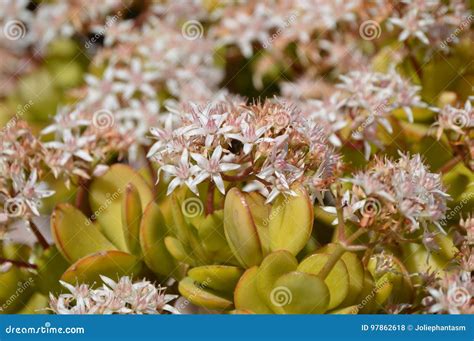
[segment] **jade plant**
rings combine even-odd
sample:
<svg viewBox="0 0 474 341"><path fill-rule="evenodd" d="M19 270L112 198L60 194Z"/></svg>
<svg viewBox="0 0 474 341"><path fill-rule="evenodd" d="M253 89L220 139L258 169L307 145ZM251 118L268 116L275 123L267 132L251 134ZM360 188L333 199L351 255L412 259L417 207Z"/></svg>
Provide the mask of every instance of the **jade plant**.
<svg viewBox="0 0 474 341"><path fill-rule="evenodd" d="M393 306L412 301L419 291L405 266L414 265L409 254L409 265L399 261L408 253L384 252L373 255L366 250L369 243L368 236L374 237L377 232L366 227L360 227L347 237L340 237L346 232L336 232L332 243L320 246L313 236L314 209L310 199L303 187L297 185L294 189L295 196L280 196L273 204L266 204L263 196L256 193L245 193L234 187L227 193L223 211L217 211L205 217L190 219L186 227L191 233L197 229L199 250L190 248L191 252L186 253L187 241L168 237L166 244L171 254L178 259L191 265L186 277L179 282L179 290L181 294L195 304L211 309L241 313L321 313L328 312L341 313L374 312L385 306ZM206 232L211 228L218 237L222 227L228 245L222 244L221 251L226 246L233 253L223 262L214 256L208 246L213 240ZM449 244L449 239L437 236L445 252L454 252L454 246ZM360 214L362 219L380 213L371 211L369 202ZM451 255L436 258L441 269L449 260ZM209 263L201 266L203 260L200 255ZM183 215L178 209L176 216Z"/></svg>
<svg viewBox="0 0 474 341"><path fill-rule="evenodd" d="M343 313L394 312L424 309L469 312L472 286L469 270L472 266L472 219L462 220L458 231L448 234L444 228L449 197L438 173L431 173L419 155L400 154L397 160L376 157L365 169L346 178L337 178L341 170L341 160L328 144L317 124L307 130L291 107L275 102L246 106L227 100L205 107L191 107L182 112L182 125L172 132L168 142L158 140L147 155L157 164L158 184L151 182L152 174L148 168L138 172L126 164L113 164L91 178L86 187L77 187L75 204L57 203L51 212L50 223L53 245L39 237L43 251L18 246L2 275L6 279L23 280L30 274L32 284L26 288L35 305L34 295L51 295L51 306L54 312L87 312L72 307L59 309L55 295L61 295L61 286L77 291L81 288L95 288L103 278L146 278L161 282L177 283L174 289L192 304L214 311L234 313ZM241 137L232 132L232 123L243 113L248 113L239 124L248 127ZM103 312L130 312L130 297L122 310L96 308ZM281 129L279 115L287 115L286 127ZM208 135L198 124L214 129L215 135ZM234 141L241 141L233 149L222 148ZM6 258L13 251L10 244L3 252ZM164 133L161 127L152 131L157 137ZM220 130L208 120L220 120ZM192 142L181 154L175 151ZM444 282L437 282L437 276L445 276ZM24 210L31 206L22 203L19 207ZM259 125L268 125L265 131L259 129ZM173 312L181 313L179 305Z"/></svg>
<svg viewBox="0 0 474 341"><path fill-rule="evenodd" d="M0 12L0 79L0 313L121 314L229 313L242 314L473 313L474 210L473 81L472 2L454 1L338 1L190 1L184 6L177 1L7 1Z"/></svg>
<svg viewBox="0 0 474 341"><path fill-rule="evenodd" d="M143 178L126 166L114 165L102 176L91 182L89 189L89 201L93 220L82 213L79 209L69 204L58 204L52 212L51 221L51 229L54 242L62 255L71 265L62 276L62 280L74 283L98 280L100 275L131 274L138 274L142 269L141 255L146 252L146 248L141 247L139 237L143 211L141 202L149 202L152 198L152 192Z"/></svg>

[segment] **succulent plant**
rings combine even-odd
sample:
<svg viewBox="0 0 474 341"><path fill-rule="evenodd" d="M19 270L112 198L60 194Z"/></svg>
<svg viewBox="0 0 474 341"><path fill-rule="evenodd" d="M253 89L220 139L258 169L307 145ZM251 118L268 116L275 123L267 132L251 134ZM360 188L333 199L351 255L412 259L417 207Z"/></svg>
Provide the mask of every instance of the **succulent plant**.
<svg viewBox="0 0 474 341"><path fill-rule="evenodd" d="M88 189L88 198L84 199L90 206L85 209L88 215L70 203L60 203L54 209L51 216L51 229L54 245L41 252L34 252L25 245L6 244L2 250L2 256L10 261L17 262L21 266L32 260L31 267L14 267L9 261L0 274L2 286L0 292L5 295L5 301L18 290L15 286L31 279L31 283L22 289L22 300L12 300L21 306L25 304L25 299L37 292L44 298L51 293L57 294L62 291L60 281L74 285L79 283L92 286L100 282L101 276L108 276L113 279L123 276L131 276L135 278L151 277L162 281L167 278L174 277L179 278L183 270L167 251L164 244L166 226L159 208L153 201L153 194L151 187L141 175L128 166L117 164L110 167L106 173L92 180ZM2 311L15 311L17 306L8 304Z"/></svg>
<svg viewBox="0 0 474 341"><path fill-rule="evenodd" d="M205 238L198 240L197 244L205 247L198 252L181 253L174 250L184 251L189 245L186 241L173 237L173 245L166 243L171 254L192 267L178 285L180 293L194 304L215 310L254 313L295 313L299 314L332 312L345 313L369 312L375 310L376 303L381 304L388 300L392 302L407 302L413 290L408 274L401 264L385 270L385 277L364 267L358 254L337 241L318 248L312 238L314 215L312 202L302 186L294 186L295 196L282 195L272 204L266 204L264 197L256 193L246 193L234 187L227 193L223 210L204 217L190 219L185 228L198 231L198 237L206 238L208 234L200 233L211 227L218 233L225 233L226 241L219 241L233 253L224 261L214 258ZM209 261L203 266L199 254ZM377 287L376 294L366 298ZM184 221L177 210L175 216Z"/></svg>
<svg viewBox="0 0 474 341"><path fill-rule="evenodd" d="M75 207L69 204L60 204L54 209L51 220L51 227L54 241L63 257L71 264L61 276L61 280L71 283L92 283L99 279L99 274L114 278L118 275L131 275L138 277L150 271L163 278L178 277L182 269L165 248L164 239L167 233L167 226L158 206L153 200L153 193L149 185L142 176L127 166L118 164L112 166L106 173L92 181L88 189L89 193L88 200L92 214L89 218Z"/></svg>
<svg viewBox="0 0 474 341"><path fill-rule="evenodd" d="M472 7L464 1L400 1L393 11L392 1L186 1L97 1L6 1L0 12L0 79L0 313L242 313L309 314L332 313L473 313L474 211L473 79Z"/></svg>
<svg viewBox="0 0 474 341"><path fill-rule="evenodd" d="M118 278L122 276L153 279L162 282L172 278L179 281L177 289L184 298L195 305L215 311L232 313L297 314L341 313L348 314L378 312L421 303L423 289L418 286L428 283L421 275L435 269L442 273L448 263L456 257L457 249L449 237L439 234L433 236L432 249L419 241L403 244L400 249L381 247L374 238L385 232L370 224L378 219L367 215L383 214L365 206L359 211L350 211L358 219L349 220L344 217L349 211L344 210L336 191L336 209L339 221L332 233L332 241L321 244L320 230L330 228L332 218L316 206L303 185L294 182L289 194L281 193L270 203L259 192L244 192L238 186L228 189L222 208L204 215L202 200L185 187L159 200L155 199L150 183L139 173L124 164L114 164L102 175L92 179L88 187L88 196L80 209L68 203L58 204L53 211L50 224L55 245L35 256L28 247L10 245L2 250L5 257L21 254L23 260L35 259L35 269L9 267L2 271L3 282L12 284L4 291L11 294L15 283L31 283L21 290L35 303L35 295L42 297L52 293L59 295L64 285L83 285L94 288L102 277ZM470 220L466 220L464 229L470 232ZM36 309L45 308L43 299ZM7 312L17 309L13 304ZM364 199L364 205L374 204Z"/></svg>

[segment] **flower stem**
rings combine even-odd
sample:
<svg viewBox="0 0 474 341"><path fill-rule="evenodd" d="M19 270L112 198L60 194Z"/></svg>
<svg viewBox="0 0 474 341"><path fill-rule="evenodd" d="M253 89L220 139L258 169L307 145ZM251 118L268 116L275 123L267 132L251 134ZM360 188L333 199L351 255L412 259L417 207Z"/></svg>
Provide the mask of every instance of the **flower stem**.
<svg viewBox="0 0 474 341"><path fill-rule="evenodd" d="M319 273L318 276L322 278L323 280L326 278L337 262L342 256L346 251L344 247L340 244L337 244L336 248L330 256L326 263Z"/></svg>
<svg viewBox="0 0 474 341"><path fill-rule="evenodd" d="M368 244L370 247L367 248L362 258L362 262L365 267L367 266L370 259L373 253L373 249L374 249L373 245L378 238L379 238L379 234L378 233L374 233L371 237Z"/></svg>
<svg viewBox="0 0 474 341"><path fill-rule="evenodd" d="M213 213L214 211L214 190L215 186L213 182L211 181L210 180L208 187L208 191L206 201L206 215L209 215Z"/></svg>
<svg viewBox="0 0 474 341"><path fill-rule="evenodd" d="M337 228L338 234L338 241L345 240L345 229L343 213L343 209L341 203L339 199L339 195L337 194L336 193L335 204L338 222Z"/></svg>
<svg viewBox="0 0 474 341"><path fill-rule="evenodd" d="M10 263L16 266L23 268L37 269L37 265L22 261L9 259L1 257L0 258L0 264L6 263Z"/></svg>
<svg viewBox="0 0 474 341"><path fill-rule="evenodd" d="M367 232L369 230L362 228L360 228L348 238L343 245L345 247L349 246L350 245L358 238Z"/></svg>
<svg viewBox="0 0 474 341"><path fill-rule="evenodd" d="M454 168L461 160L462 162L462 157L458 155L458 156L455 157L451 159L442 166L440 167L439 172L444 174L448 172Z"/></svg>
<svg viewBox="0 0 474 341"><path fill-rule="evenodd" d="M28 222L29 222L30 229L31 229L37 240L42 247L45 250L49 248L50 246L46 239L42 234L39 229L37 225L30 219Z"/></svg>
<svg viewBox="0 0 474 341"><path fill-rule="evenodd" d="M368 231L362 228L360 228L343 242L339 242L336 247L333 253L329 257L326 263L319 273L318 276L325 279L331 271L337 262L342 256L346 252L346 248L358 238L362 235Z"/></svg>
<svg viewBox="0 0 474 341"><path fill-rule="evenodd" d="M88 202L88 195L90 183L91 183L90 180L84 179L80 179L78 185L76 193L75 202L75 207L79 209L81 211L87 216L91 216L92 212Z"/></svg>
<svg viewBox="0 0 474 341"><path fill-rule="evenodd" d="M76 194L75 201L75 206L80 209L81 209L84 204L85 199L87 194L87 181L80 179L79 182Z"/></svg>
<svg viewBox="0 0 474 341"><path fill-rule="evenodd" d="M415 56L413 55L412 50L412 49L406 40L404 42L405 47L408 49L408 58L418 77L420 82L424 81L423 80L423 71Z"/></svg>
<svg viewBox="0 0 474 341"><path fill-rule="evenodd" d="M142 150L143 150L145 161L152 180L153 184L154 185L158 182L157 175L157 174L153 165L150 159L147 157L148 151L147 147L143 146ZM156 186L153 186L153 190L155 191L155 188Z"/></svg>

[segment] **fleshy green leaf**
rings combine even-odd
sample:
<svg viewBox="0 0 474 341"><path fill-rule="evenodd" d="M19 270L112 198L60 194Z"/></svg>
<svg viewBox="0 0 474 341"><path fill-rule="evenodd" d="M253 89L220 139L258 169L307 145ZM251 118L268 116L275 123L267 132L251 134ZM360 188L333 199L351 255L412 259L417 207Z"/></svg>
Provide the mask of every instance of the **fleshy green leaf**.
<svg viewBox="0 0 474 341"><path fill-rule="evenodd" d="M249 310L235 309L230 311L229 310L228 314L235 315L240 315L255 314L255 313Z"/></svg>
<svg viewBox="0 0 474 341"><path fill-rule="evenodd" d="M270 251L269 226L269 218L271 210L271 206L265 203L266 198L256 192L252 192L248 193L244 193L246 201L251 212L252 217L255 224L261 245L262 249L263 255L267 255Z"/></svg>
<svg viewBox="0 0 474 341"><path fill-rule="evenodd" d="M122 222L124 237L128 250L133 254L139 256L140 252L139 233L142 214L142 207L139 193L135 186L130 182L125 189L122 205Z"/></svg>
<svg viewBox="0 0 474 341"><path fill-rule="evenodd" d="M333 310L327 313L331 314L357 314L359 309L357 305L352 305L354 306L351 306L334 310Z"/></svg>
<svg viewBox="0 0 474 341"><path fill-rule="evenodd" d="M105 174L95 179L91 184L89 192L89 199L92 210L105 236L117 246L121 251L130 251L125 240L124 231L122 224L122 203L126 188L130 183L136 188L139 194L141 204L144 208L153 198L152 192L145 180L136 172L131 167L121 164L113 164Z"/></svg>
<svg viewBox="0 0 474 341"><path fill-rule="evenodd" d="M248 310L260 314L271 314L272 310L267 306L265 302L259 294L256 286L257 278L258 267L254 265L254 267L247 269L238 282L234 292L234 301L236 309L244 310Z"/></svg>
<svg viewBox="0 0 474 341"><path fill-rule="evenodd" d="M428 271L438 271L438 274L441 278L443 275L443 270L448 266L450 262L435 254L430 254L423 245L412 243L402 243L401 246L403 251L402 255L402 259L404 259L404 264L410 273L416 273L414 272L425 273ZM414 282L419 284L418 279L415 277L413 277Z"/></svg>
<svg viewBox="0 0 474 341"><path fill-rule="evenodd" d="M170 236L166 236L164 240L165 246L168 251L176 260L195 266L195 265L192 258L188 255L181 242L176 238Z"/></svg>
<svg viewBox="0 0 474 341"><path fill-rule="evenodd" d="M173 194L171 197L171 208L173 220L172 230L180 241L188 254L192 254L194 257L194 263L199 264L208 264L209 260L201 242L198 237L198 233L194 227L186 220L184 214L188 206L185 201L181 202L177 194ZM194 207L194 203L199 206L199 199L185 199Z"/></svg>
<svg viewBox="0 0 474 341"><path fill-rule="evenodd" d="M239 189L234 187L227 193L224 208L224 228L226 238L235 256L244 268L249 268L260 263L262 259L262 253L261 246L256 227L248 204L243 193Z"/></svg>
<svg viewBox="0 0 474 341"><path fill-rule="evenodd" d="M151 202L146 208L142 217L140 229L140 243L145 263L153 271L164 276L169 276L177 270L177 264L166 247L164 240L167 235L167 230L165 225L163 216L155 203Z"/></svg>
<svg viewBox="0 0 474 341"><path fill-rule="evenodd" d="M257 272L257 289L259 294L264 300L269 307L275 310L271 298L271 292L277 279L283 275L297 269L298 263L295 257L289 252L285 250L280 250L270 254L264 259Z"/></svg>
<svg viewBox="0 0 474 341"><path fill-rule="evenodd" d="M22 308L28 301L31 296L34 292L34 277L32 274L13 266L9 270L0 274L0 304L0 313L11 314Z"/></svg>
<svg viewBox="0 0 474 341"><path fill-rule="evenodd" d="M36 281L37 287L42 294L47 295L51 292L53 293L57 293L61 291L61 287L59 280L64 272L66 271L70 264L66 261L58 250L56 246L51 246L49 249L45 250L41 256L36 263L38 267L38 273Z"/></svg>
<svg viewBox="0 0 474 341"><path fill-rule="evenodd" d="M190 277L186 277L180 281L178 288L180 293L193 304L211 309L215 309L222 310L229 309L233 307L233 303L229 300L223 297L218 293L208 288L201 286L197 283Z"/></svg>
<svg viewBox="0 0 474 341"><path fill-rule="evenodd" d="M280 313L293 314L322 314L327 310L330 297L328 288L324 281L317 276L297 271L293 271L282 276L275 282L275 286L270 294L272 298L273 304Z"/></svg>
<svg viewBox="0 0 474 341"><path fill-rule="evenodd" d="M330 293L330 297L328 309L333 309L340 305L346 298L349 292L349 276L347 268L342 260L338 260L324 281L328 286ZM298 267L298 271L309 273L317 276L329 259L329 255L325 254L314 254L303 260Z"/></svg>
<svg viewBox="0 0 474 341"><path fill-rule="evenodd" d="M341 305L346 306L354 303L361 291L363 286L364 276L364 269L362 263L359 259L355 253L350 252L346 252L341 256L341 260L345 263L349 276L349 292L346 298ZM329 244L318 250L318 253L324 253L331 254L334 250L336 246L335 244Z"/></svg>
<svg viewBox="0 0 474 341"><path fill-rule="evenodd" d="M382 306L389 298L392 293L394 286L394 285L391 280L390 275L391 274L387 273L377 280L375 286L377 289L375 293L375 301L378 305Z"/></svg>
<svg viewBox="0 0 474 341"><path fill-rule="evenodd" d="M60 279L71 284L84 283L101 283L100 275L102 275L115 279L125 275L133 276L137 276L142 268L137 257L121 251L103 251L82 258L69 267Z"/></svg>
<svg viewBox="0 0 474 341"><path fill-rule="evenodd" d="M0 244L1 249L0 250L0 254L3 254L4 257L8 259L18 260L21 261L28 262L31 255L31 248L27 245L18 243L14 243L10 242L12 243L4 243Z"/></svg>
<svg viewBox="0 0 474 341"><path fill-rule="evenodd" d="M447 260L449 260L454 259L456 255L459 251L456 247L453 242L453 238L445 235L443 234L438 234L434 236L434 239L436 243L439 247L440 248L438 253Z"/></svg>
<svg viewBox="0 0 474 341"><path fill-rule="evenodd" d="M34 293L28 301L21 310L17 311L16 314L26 314L30 315L35 314L45 314L49 305L49 301L48 297L39 293Z"/></svg>
<svg viewBox="0 0 474 341"><path fill-rule="evenodd" d="M373 278L369 271L365 271L364 276L364 282L362 290L357 299L359 309L359 313L366 314L374 312L376 309L375 295L377 291L375 285Z"/></svg>
<svg viewBox="0 0 474 341"><path fill-rule="evenodd" d="M51 225L52 235L56 245L63 256L70 262L74 262L85 256L96 252L117 249L101 232L96 223L91 223L81 211L69 204L59 204L52 213L51 220Z"/></svg>
<svg viewBox="0 0 474 341"><path fill-rule="evenodd" d="M235 258L228 244L225 236L223 220L224 216L224 210L218 210L213 213L208 215L205 217L200 217L199 221L194 221L199 237L206 253L217 263L224 263L228 264L239 265L238 261Z"/></svg>
<svg viewBox="0 0 474 341"><path fill-rule="evenodd" d="M211 265L205 266L196 267L188 271L188 276L192 278L196 281L200 283L206 283L209 288L216 290L220 292L233 292L237 283L242 275L244 270L240 268L232 266L216 265Z"/></svg>
<svg viewBox="0 0 474 341"><path fill-rule="evenodd" d="M313 206L309 197L305 190L302 186L298 185L292 189L296 192L296 196L288 196L281 195L275 200L269 218L269 226L270 246L272 251L283 250L288 250L295 256L303 249L310 237L312 229L314 216L313 210Z"/></svg>

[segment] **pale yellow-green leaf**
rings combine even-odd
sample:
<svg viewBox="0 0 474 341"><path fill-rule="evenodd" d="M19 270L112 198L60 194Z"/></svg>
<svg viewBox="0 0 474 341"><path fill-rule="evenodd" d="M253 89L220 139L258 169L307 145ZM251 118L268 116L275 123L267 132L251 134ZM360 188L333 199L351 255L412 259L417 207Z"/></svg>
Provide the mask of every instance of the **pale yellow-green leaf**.
<svg viewBox="0 0 474 341"><path fill-rule="evenodd" d="M248 204L243 193L238 188L234 187L227 193L224 208L224 228L226 238L234 255L244 268L249 268L260 263L262 259L262 254L261 245L256 227Z"/></svg>
<svg viewBox="0 0 474 341"><path fill-rule="evenodd" d="M312 229L314 216L312 203L305 189L302 186L298 185L291 188L296 192L296 196L286 195L280 195L273 204L269 218L269 227L270 247L272 251L283 250L289 250L294 256L303 249L310 237Z"/></svg>
<svg viewBox="0 0 474 341"><path fill-rule="evenodd" d="M70 262L74 262L85 256L96 252L110 250L115 250L118 248L110 242L102 233L99 229L96 223L92 223L81 211L69 204L59 204L52 213L51 220L51 226L52 234L55 244L63 256Z"/></svg>
<svg viewBox="0 0 474 341"><path fill-rule="evenodd" d="M126 188L130 183L137 189L142 207L146 207L153 199L152 191L144 179L135 171L129 166L122 164L113 164L105 174L93 180L90 186L89 193L89 199L92 211L96 218L105 236L110 240L122 251L130 251L125 240L124 231L122 224L122 203Z"/></svg>

